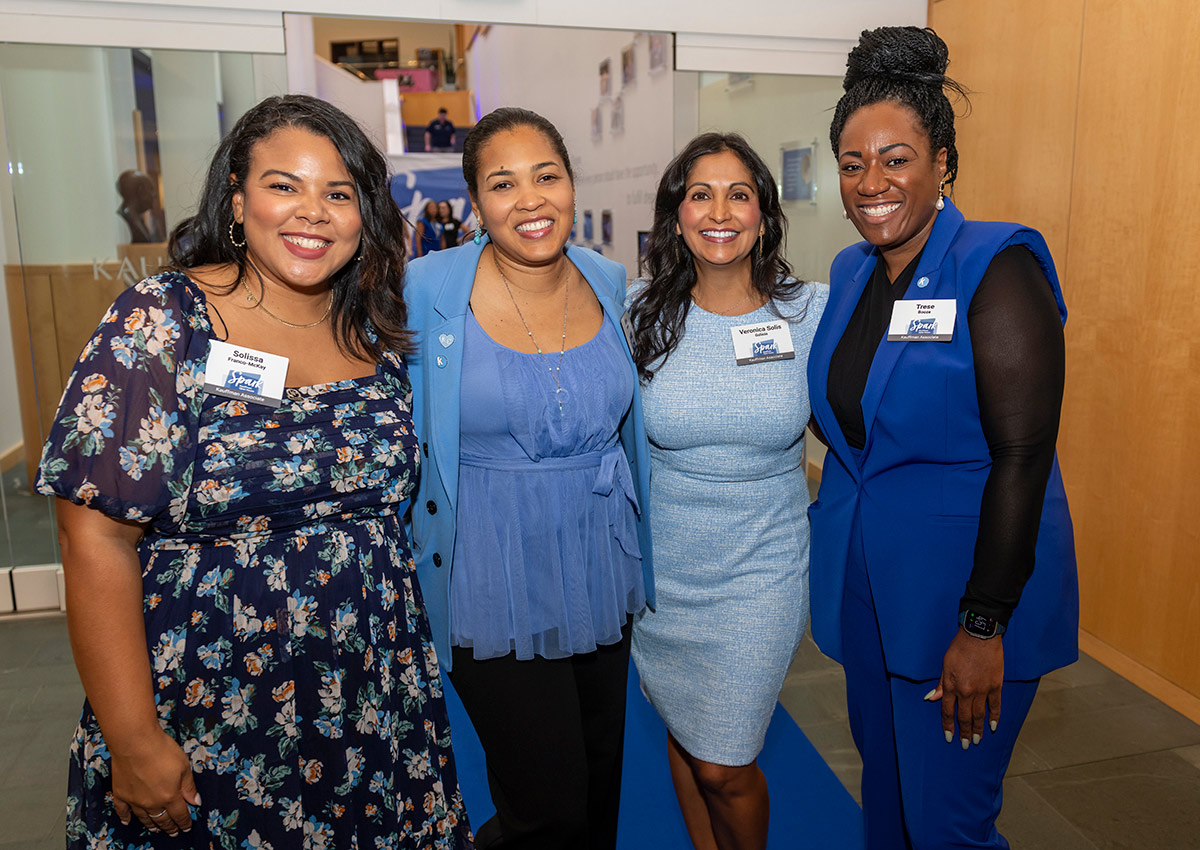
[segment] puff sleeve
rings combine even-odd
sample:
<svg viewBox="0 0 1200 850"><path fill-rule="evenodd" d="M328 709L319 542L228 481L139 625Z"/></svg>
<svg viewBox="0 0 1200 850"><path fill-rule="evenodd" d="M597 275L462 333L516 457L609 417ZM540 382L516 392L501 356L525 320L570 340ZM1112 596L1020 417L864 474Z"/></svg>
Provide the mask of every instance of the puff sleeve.
<svg viewBox="0 0 1200 850"><path fill-rule="evenodd" d="M191 478L202 399L203 372L211 331L202 294L182 273L166 273L146 279L118 296L82 352L69 379L43 451L36 490L95 508L117 519L175 526L181 520Z"/></svg>

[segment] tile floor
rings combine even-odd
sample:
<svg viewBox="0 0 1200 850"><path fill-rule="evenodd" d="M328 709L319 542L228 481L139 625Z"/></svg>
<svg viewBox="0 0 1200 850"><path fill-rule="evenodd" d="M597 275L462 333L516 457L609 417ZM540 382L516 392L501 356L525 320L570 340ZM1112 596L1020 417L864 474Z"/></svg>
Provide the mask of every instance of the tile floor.
<svg viewBox="0 0 1200 850"><path fill-rule="evenodd" d="M1000 826L1017 850L1200 850L1200 728L1086 656L1075 665L1046 677L1022 732L1006 784L1006 803ZM67 644L65 617L53 616L0 619L0 850L58 850L63 846L66 750L83 698ZM847 727L842 672L806 640L790 670L780 700L855 797L861 766Z"/></svg>
<svg viewBox="0 0 1200 850"><path fill-rule="evenodd" d="M1018 741L1005 786L1005 803L998 827L1016 850L1200 850L1200 727L1085 655L1074 665L1045 676ZM806 640L792 666L779 699L856 800L862 766L850 735L844 701L844 681L840 666L821 656L812 641Z"/></svg>

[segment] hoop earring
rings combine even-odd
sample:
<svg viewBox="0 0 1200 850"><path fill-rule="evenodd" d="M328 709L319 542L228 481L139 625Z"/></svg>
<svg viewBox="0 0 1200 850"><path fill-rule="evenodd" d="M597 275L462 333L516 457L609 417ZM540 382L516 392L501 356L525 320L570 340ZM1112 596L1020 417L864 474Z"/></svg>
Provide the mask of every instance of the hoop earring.
<svg viewBox="0 0 1200 850"><path fill-rule="evenodd" d="M228 233L229 233L229 239L232 245L236 248L244 248L246 245L244 227L243 228L243 239L240 243L235 240L234 233L234 228L237 223L236 220L230 222Z"/></svg>

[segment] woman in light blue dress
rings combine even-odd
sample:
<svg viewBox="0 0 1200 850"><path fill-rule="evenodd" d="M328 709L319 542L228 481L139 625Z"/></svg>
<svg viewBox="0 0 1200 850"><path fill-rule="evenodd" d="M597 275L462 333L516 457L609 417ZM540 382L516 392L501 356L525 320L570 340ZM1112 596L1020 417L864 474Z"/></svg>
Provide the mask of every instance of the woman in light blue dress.
<svg viewBox="0 0 1200 850"><path fill-rule="evenodd" d="M766 783L756 759L788 667L806 628L808 617L808 494L803 462L804 432L810 416L805 370L808 350L829 293L826 286L794 280L783 254L786 225L773 176L742 136L711 133L697 137L670 163L659 185L647 259L648 280L637 282L629 300L636 362L639 368L651 461L650 515L655 551L657 606L636 618L632 652L646 693L669 729L668 751L674 783L688 831L696 848L765 848L769 807Z"/></svg>

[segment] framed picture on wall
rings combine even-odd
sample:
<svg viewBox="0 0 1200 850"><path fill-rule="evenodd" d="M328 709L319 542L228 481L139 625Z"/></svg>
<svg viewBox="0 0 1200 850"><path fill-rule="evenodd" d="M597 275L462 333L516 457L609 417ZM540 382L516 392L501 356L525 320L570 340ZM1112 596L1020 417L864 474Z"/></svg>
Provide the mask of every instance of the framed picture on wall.
<svg viewBox="0 0 1200 850"><path fill-rule="evenodd" d="M649 33L649 72L654 73L665 70L667 65L666 52L666 33Z"/></svg>
<svg viewBox="0 0 1200 850"><path fill-rule="evenodd" d="M602 138L603 125L601 109L599 105L591 109L591 135L594 140L598 140Z"/></svg>
<svg viewBox="0 0 1200 850"><path fill-rule="evenodd" d="M613 135L619 135L623 133L625 128L623 96L618 95L612 100L610 120L610 130Z"/></svg>
<svg viewBox="0 0 1200 850"><path fill-rule="evenodd" d="M589 244L594 241L594 233L593 212L589 210L583 213L583 240Z"/></svg>
<svg viewBox="0 0 1200 850"><path fill-rule="evenodd" d="M816 179L815 156L817 145L815 139L811 144L789 143L781 146L781 200L794 202L805 201L816 204Z"/></svg>
<svg viewBox="0 0 1200 850"><path fill-rule="evenodd" d="M613 242L613 215L611 210L604 210L601 214L601 229L602 243L610 246Z"/></svg>
<svg viewBox="0 0 1200 850"><path fill-rule="evenodd" d="M606 58L600 62L599 69L599 79L600 93L601 97L609 97L611 94L611 74L610 59Z"/></svg>
<svg viewBox="0 0 1200 850"><path fill-rule="evenodd" d="M636 79L636 63L634 45L631 44L621 50L622 87L626 87L632 85Z"/></svg>
<svg viewBox="0 0 1200 850"><path fill-rule="evenodd" d="M643 278L646 254L650 233L649 231L638 231L637 235L638 245L638 276Z"/></svg>

